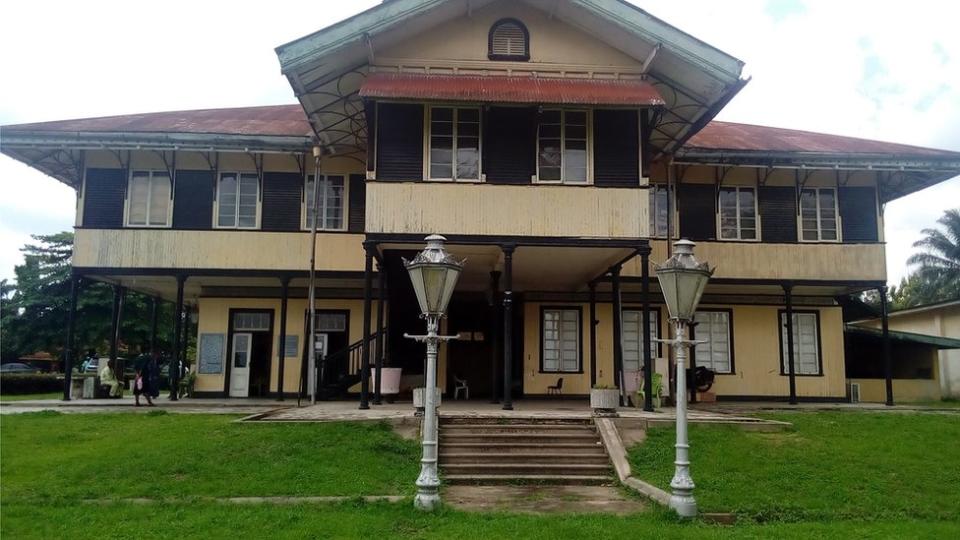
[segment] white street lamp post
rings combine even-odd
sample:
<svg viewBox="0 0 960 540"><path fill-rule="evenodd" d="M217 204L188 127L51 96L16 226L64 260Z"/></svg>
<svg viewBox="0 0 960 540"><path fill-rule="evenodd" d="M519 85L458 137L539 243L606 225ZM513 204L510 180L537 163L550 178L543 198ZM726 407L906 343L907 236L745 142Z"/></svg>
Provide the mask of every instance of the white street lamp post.
<svg viewBox="0 0 960 540"><path fill-rule="evenodd" d="M671 344L676 354L676 421L675 474L670 484L672 492L669 504L681 517L694 517L697 513L697 507L693 492L695 486L690 473L687 415L686 365L688 348L703 341L686 340L687 325L693 319L696 308L707 282L714 271L708 264L697 261L693 254L694 243L685 239L674 242L674 255L662 265L656 267L657 276L671 319L675 326L675 338L671 340L659 340Z"/></svg>
<svg viewBox="0 0 960 540"><path fill-rule="evenodd" d="M457 261L442 248L445 238L439 235L431 235L426 238L427 247L411 261L404 260L421 309L421 316L427 320L427 334L421 336L403 335L407 338L427 343L427 362L424 395L424 417L422 435L422 449L421 470L416 483L418 489L414 501L415 507L422 510L433 510L440 504L439 487L440 483L437 466L438 458L438 423L436 397L437 348L440 342L456 338L456 336L438 336L439 322L443 316L463 266L463 261Z"/></svg>

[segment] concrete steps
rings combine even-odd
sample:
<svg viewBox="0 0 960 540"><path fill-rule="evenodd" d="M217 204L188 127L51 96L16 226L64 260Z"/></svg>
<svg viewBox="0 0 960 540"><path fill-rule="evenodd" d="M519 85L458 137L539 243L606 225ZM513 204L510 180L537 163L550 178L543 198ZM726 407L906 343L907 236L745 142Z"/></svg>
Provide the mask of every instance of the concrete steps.
<svg viewBox="0 0 960 540"><path fill-rule="evenodd" d="M439 462L443 478L449 484L499 485L504 484L595 485L608 485L614 482L610 460L591 418L563 419L442 417L440 421L440 445Z"/></svg>

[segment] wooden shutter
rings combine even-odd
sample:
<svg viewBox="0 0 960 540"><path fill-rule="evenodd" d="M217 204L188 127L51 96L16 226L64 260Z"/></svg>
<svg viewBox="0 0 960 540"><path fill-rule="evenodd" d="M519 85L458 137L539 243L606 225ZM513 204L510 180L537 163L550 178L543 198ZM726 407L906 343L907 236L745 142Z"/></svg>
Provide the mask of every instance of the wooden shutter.
<svg viewBox="0 0 960 540"><path fill-rule="evenodd" d="M640 156L638 114L637 110L595 110L593 115L594 131L593 149L594 153L594 185L602 187L635 187L639 185L639 162Z"/></svg>
<svg viewBox="0 0 960 540"><path fill-rule="evenodd" d="M177 229L212 229L215 173L209 170L177 170L175 174L175 184L172 228Z"/></svg>
<svg viewBox="0 0 960 540"><path fill-rule="evenodd" d="M482 166L487 182L498 184L529 184L536 171L536 155L537 149L536 132L537 120L536 109L524 108L491 107L485 116L484 133L482 142L483 152Z"/></svg>
<svg viewBox="0 0 960 540"><path fill-rule="evenodd" d="M797 242L797 197L795 187L778 187L766 186L758 188L758 201L761 224L761 234L763 242Z"/></svg>
<svg viewBox="0 0 960 540"><path fill-rule="evenodd" d="M83 226L90 228L119 228L123 226L123 221L127 180L127 169L87 169L84 190Z"/></svg>
<svg viewBox="0 0 960 540"><path fill-rule="evenodd" d="M879 238L878 230L876 193L874 187L840 187L838 195L839 212L842 222L842 241L847 242L876 242Z"/></svg>
<svg viewBox="0 0 960 540"><path fill-rule="evenodd" d="M349 192L348 229L351 232L364 232L365 228L365 196L366 188L364 175L353 174L349 176Z"/></svg>
<svg viewBox="0 0 960 540"><path fill-rule="evenodd" d="M300 173L272 172L264 172L262 186L261 229L269 231L297 231L301 229L301 204L303 199L304 179Z"/></svg>
<svg viewBox="0 0 960 540"><path fill-rule="evenodd" d="M377 180L418 181L423 179L423 107L418 104L382 103L378 105L376 158Z"/></svg>
<svg viewBox="0 0 960 540"><path fill-rule="evenodd" d="M710 184L680 184L678 194L678 203L680 227L680 237L693 240L716 240L716 194L714 186Z"/></svg>

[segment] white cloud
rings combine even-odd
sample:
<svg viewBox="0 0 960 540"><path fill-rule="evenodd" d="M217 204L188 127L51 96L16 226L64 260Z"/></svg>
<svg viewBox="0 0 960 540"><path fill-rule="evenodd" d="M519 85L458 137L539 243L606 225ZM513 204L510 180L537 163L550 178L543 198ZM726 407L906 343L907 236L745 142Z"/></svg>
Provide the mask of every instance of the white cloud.
<svg viewBox="0 0 960 540"><path fill-rule="evenodd" d="M118 1L82 2L37 0L6 4L0 27L0 74L0 124L164 110L293 103L293 94L281 73L273 48L380 2L346 2L302 2L275 0L269 3L234 2L227 11L217 2L168 1L157 7ZM890 0L868 2L743 0L737 2L652 0L637 2L643 8L699 38L744 60L754 79L720 115L721 119L825 132L960 150L960 34L954 26L960 18L960 3L916 0L908 5ZM0 156L0 277L10 277L26 232L52 232L72 226L74 207L72 192L57 181ZM903 275L905 258L921 228L931 226L946 207L959 204L960 179L889 204L886 213L890 280Z"/></svg>

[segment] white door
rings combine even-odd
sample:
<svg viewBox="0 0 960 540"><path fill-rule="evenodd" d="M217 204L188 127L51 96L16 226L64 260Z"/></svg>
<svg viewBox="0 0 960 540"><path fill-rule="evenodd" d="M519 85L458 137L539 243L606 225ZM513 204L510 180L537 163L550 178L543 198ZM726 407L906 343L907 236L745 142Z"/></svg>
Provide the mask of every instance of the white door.
<svg viewBox="0 0 960 540"><path fill-rule="evenodd" d="M252 337L252 333L235 333L233 336L230 392L229 393L230 397L247 397L249 394L249 368L251 356Z"/></svg>

